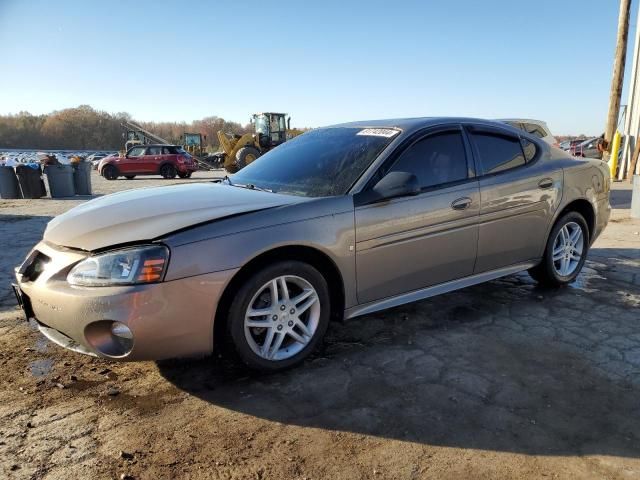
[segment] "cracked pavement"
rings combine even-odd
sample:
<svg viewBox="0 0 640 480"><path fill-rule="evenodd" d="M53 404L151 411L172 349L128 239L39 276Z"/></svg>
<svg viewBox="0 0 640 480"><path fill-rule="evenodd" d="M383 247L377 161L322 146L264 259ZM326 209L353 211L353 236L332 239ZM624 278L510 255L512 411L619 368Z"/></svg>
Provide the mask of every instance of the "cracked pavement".
<svg viewBox="0 0 640 480"><path fill-rule="evenodd" d="M558 290L541 289L524 273L342 323L331 323L324 347L300 367L278 375L263 376L251 374L226 357L127 364L112 363L68 352L48 343L21 318L8 287L12 270L41 235L49 218L82 201L25 200L0 200L0 265L0 476L7 478L161 478L333 479L398 478L640 478L640 221L629 220L625 208L616 210L610 225L591 250L584 270L574 285ZM93 177L97 192L166 183L159 179L109 182ZM199 172L194 182L211 176Z"/></svg>

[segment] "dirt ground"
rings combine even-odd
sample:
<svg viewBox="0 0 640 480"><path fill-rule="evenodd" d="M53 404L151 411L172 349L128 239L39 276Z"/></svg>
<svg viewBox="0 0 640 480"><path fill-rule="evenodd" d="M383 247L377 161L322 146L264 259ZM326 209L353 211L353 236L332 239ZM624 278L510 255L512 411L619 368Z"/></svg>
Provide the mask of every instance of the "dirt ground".
<svg viewBox="0 0 640 480"><path fill-rule="evenodd" d="M48 343L23 319L8 288L13 268L41 236L47 220L84 200L0 200L0 478L83 478L340 479L506 478L640 478L640 222L628 219L629 191L618 185L612 202L616 208L613 220L591 251L585 270L573 286L558 290L539 289L524 273L332 326L322 350L297 369L271 376L252 375L227 358L120 364L81 356ZM128 188L168 183L160 178L110 182L93 177L97 195ZM213 175L198 173L192 181L208 180Z"/></svg>

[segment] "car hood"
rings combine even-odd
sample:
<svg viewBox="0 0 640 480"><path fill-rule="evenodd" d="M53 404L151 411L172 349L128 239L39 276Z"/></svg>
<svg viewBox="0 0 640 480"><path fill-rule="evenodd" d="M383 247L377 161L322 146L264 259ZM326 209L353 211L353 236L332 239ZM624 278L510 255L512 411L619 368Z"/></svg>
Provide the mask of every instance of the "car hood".
<svg viewBox="0 0 640 480"><path fill-rule="evenodd" d="M234 215L305 201L306 198L260 191L214 183L194 183L189 184L124 191L95 199L78 206L55 218L49 222L44 234L44 240L57 245L91 251L125 243L151 240L168 233L202 223Z"/></svg>

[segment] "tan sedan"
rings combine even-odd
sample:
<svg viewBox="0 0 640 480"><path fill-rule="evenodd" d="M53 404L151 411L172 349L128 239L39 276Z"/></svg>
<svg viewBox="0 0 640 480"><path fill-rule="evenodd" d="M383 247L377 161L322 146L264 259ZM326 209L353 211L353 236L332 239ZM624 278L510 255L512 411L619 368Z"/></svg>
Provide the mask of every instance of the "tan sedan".
<svg viewBox="0 0 640 480"><path fill-rule="evenodd" d="M127 191L92 200L50 221L42 240L16 270L16 294L28 317L35 318L42 333L54 342L80 352L116 360L136 360L211 354L215 340L231 341L241 359L253 368L274 371L301 362L319 344L331 320L354 317L526 270L539 282L560 287L574 280L584 264L590 245L606 226L609 216L609 174L606 164L596 160L574 158L531 135L498 122L459 118L429 118L352 123L314 130L285 143L223 181Z"/></svg>

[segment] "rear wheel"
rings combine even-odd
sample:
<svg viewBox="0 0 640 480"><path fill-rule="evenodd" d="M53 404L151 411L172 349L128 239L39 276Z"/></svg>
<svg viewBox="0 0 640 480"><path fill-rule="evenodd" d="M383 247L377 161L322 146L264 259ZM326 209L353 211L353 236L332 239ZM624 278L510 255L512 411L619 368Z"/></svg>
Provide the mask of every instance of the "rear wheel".
<svg viewBox="0 0 640 480"><path fill-rule="evenodd" d="M173 165L169 164L164 164L160 169L160 175L166 179L171 179L175 178L177 174L177 170L176 169Z"/></svg>
<svg viewBox="0 0 640 480"><path fill-rule="evenodd" d="M260 156L260 152L255 147L251 147L247 146L240 149L236 154L235 164L237 171L243 168L247 165L251 163Z"/></svg>
<svg viewBox="0 0 640 480"><path fill-rule="evenodd" d="M135 178L135 175L125 175L125 177L127 180L131 180Z"/></svg>
<svg viewBox="0 0 640 480"><path fill-rule="evenodd" d="M326 331L330 315L330 297L326 280L315 268L308 264L296 261L286 261L273 264L257 272L244 283L235 296L230 308L227 327L236 352L249 367L257 370L274 372L288 368L303 361L320 343Z"/></svg>
<svg viewBox="0 0 640 480"><path fill-rule="evenodd" d="M589 232L587 224L583 216L577 212L568 212L559 219L554 226L547 241L544 255L541 263L529 270L529 274L542 285L555 287L565 285L574 281L579 274L585 262L589 246Z"/></svg>
<svg viewBox="0 0 640 480"><path fill-rule="evenodd" d="M112 165L107 165L103 167L102 172L101 172L103 177L108 180L115 180L119 177L119 173L116 167Z"/></svg>

